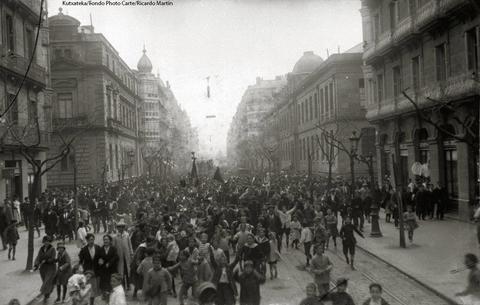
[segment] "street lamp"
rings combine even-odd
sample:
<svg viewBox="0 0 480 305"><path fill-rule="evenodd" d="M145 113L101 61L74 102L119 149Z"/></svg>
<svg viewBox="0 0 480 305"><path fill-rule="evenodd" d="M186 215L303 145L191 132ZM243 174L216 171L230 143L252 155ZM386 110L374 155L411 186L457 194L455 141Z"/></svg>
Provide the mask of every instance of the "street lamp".
<svg viewBox="0 0 480 305"><path fill-rule="evenodd" d="M360 138L356 135L356 131L352 131L352 134L349 139L350 141L351 147L349 156L350 158L351 181L351 192L352 198L354 193L355 179L355 175L354 168L355 164L354 161L357 154L358 146L358 145Z"/></svg>

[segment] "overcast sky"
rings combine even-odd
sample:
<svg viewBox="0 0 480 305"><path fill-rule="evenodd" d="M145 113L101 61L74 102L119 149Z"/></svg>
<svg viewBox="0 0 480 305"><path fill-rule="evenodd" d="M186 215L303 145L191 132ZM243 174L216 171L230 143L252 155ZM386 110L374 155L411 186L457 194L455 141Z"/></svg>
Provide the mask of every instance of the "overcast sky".
<svg viewBox="0 0 480 305"><path fill-rule="evenodd" d="M225 151L227 131L233 115L247 86L254 83L257 76L267 79L290 72L304 51L311 50L325 59L327 50L336 53L338 45L344 51L362 41L361 17L359 11L361 4L359 0L173 0L174 5L153 7L63 6L63 12L79 19L82 24L89 24L91 13L95 31L103 33L130 67L135 69L145 41L147 53L153 64L154 70L165 81L169 81L179 102L189 115L193 125L199 128L202 150L216 154L218 150ZM63 0L48 0L49 16L57 14ZM206 76L210 76L211 98L206 97ZM205 115L216 115L216 119L206 119Z"/></svg>

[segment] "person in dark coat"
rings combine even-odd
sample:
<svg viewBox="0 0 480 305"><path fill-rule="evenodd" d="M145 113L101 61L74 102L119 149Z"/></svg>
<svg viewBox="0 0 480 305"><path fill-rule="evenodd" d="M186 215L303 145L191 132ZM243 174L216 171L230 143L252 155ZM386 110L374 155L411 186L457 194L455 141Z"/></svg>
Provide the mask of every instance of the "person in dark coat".
<svg viewBox="0 0 480 305"><path fill-rule="evenodd" d="M240 285L240 305L260 305L261 294L260 293L260 285L265 282L265 276L260 273L254 268L254 263L249 260L244 263L244 271L239 274L238 269L234 274L234 278Z"/></svg>
<svg viewBox="0 0 480 305"><path fill-rule="evenodd" d="M13 219L12 219L10 224L5 230L5 241L9 248L8 249L8 257L9 261L10 259L15 260L16 248L17 243L20 238L19 235L17 227L17 220Z"/></svg>
<svg viewBox="0 0 480 305"><path fill-rule="evenodd" d="M57 266L56 285L57 297L56 302L60 302L60 299L64 303L66 298L67 286L68 280L72 274L72 269L71 260L69 255L66 251L64 243L59 242L57 245ZM59 298L62 297L62 299Z"/></svg>
<svg viewBox="0 0 480 305"><path fill-rule="evenodd" d="M56 253L55 248L51 245L52 239L48 236L44 236L43 241L42 239L43 244L39 251L35 260L34 270L39 270L42 281L42 285L40 290L42 295L44 296L44 301L46 301L49 297L54 288L55 279L56 273Z"/></svg>
<svg viewBox="0 0 480 305"><path fill-rule="evenodd" d="M233 275L233 270L236 264L236 261L228 265L227 262L226 257L222 255L219 257L218 264L215 259L214 254L212 248L210 248L210 260L212 267L214 271L213 273L212 282L216 287L216 294L215 305L235 305L235 299L238 294L237 289Z"/></svg>
<svg viewBox="0 0 480 305"><path fill-rule="evenodd" d="M4 206L0 206L0 238L2 242L3 251L7 249L7 245L5 233L6 228L10 225L11 222L7 222L7 218Z"/></svg>
<svg viewBox="0 0 480 305"><path fill-rule="evenodd" d="M99 295L99 289L98 278L100 268L99 261L101 257L101 253L102 247L95 244L95 236L89 232L86 237L87 245L82 248L79 253L79 262L83 267L84 271L91 271L95 274L90 278L90 283L92 287L92 294L90 300L90 305L94 305L94 298Z"/></svg>
<svg viewBox="0 0 480 305"><path fill-rule="evenodd" d="M98 274L99 272L99 286L105 297L111 292L112 288L110 282L112 274L116 273L119 258L118 257L116 248L112 244L112 237L109 235L104 235L103 239L104 245L100 250L100 257L98 261L99 267Z"/></svg>

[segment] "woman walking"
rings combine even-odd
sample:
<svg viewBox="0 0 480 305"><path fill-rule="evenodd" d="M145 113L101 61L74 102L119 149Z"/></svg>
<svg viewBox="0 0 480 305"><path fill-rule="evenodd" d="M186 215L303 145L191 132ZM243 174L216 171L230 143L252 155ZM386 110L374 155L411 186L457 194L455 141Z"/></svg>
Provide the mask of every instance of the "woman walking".
<svg viewBox="0 0 480 305"><path fill-rule="evenodd" d="M416 216L414 212L413 213L412 208L411 206L407 206L407 210L403 215L406 226L407 231L408 233L408 237L411 244L413 241L414 230L418 228L418 224L416 220Z"/></svg>
<svg viewBox="0 0 480 305"><path fill-rule="evenodd" d="M61 301L65 302L66 297L68 280L72 274L72 269L70 256L66 251L64 243L59 242L57 245L57 266L58 266L56 278L56 284L57 298L55 302L57 303Z"/></svg>
<svg viewBox="0 0 480 305"><path fill-rule="evenodd" d="M47 301L54 287L56 272L56 252L54 248L51 244L52 240L50 236L45 236L42 240L43 244L39 251L35 260L34 270L39 270L42 281L42 285L40 290L42 295L44 296L44 302Z"/></svg>

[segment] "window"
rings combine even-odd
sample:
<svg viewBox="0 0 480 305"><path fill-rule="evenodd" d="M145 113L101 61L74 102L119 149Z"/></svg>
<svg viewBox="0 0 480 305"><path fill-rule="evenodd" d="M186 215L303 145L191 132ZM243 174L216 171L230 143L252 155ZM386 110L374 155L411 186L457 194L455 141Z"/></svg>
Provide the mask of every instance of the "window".
<svg viewBox="0 0 480 305"><path fill-rule="evenodd" d="M302 103L301 106L302 108L301 121L303 124L305 121L305 103Z"/></svg>
<svg viewBox="0 0 480 305"><path fill-rule="evenodd" d="M9 52L13 52L15 50L15 46L14 27L14 21L12 16L7 14L6 17L6 36L7 34L6 40L7 48Z"/></svg>
<svg viewBox="0 0 480 305"><path fill-rule="evenodd" d="M109 54L106 54L106 58L107 68L110 68L110 59Z"/></svg>
<svg viewBox="0 0 480 305"><path fill-rule="evenodd" d="M402 91L402 78L400 66L395 66L393 69L393 89L394 97L396 97L400 95Z"/></svg>
<svg viewBox="0 0 480 305"><path fill-rule="evenodd" d="M358 82L360 98L362 100L366 99L365 98L365 83L364 78L359 78Z"/></svg>
<svg viewBox="0 0 480 305"><path fill-rule="evenodd" d="M314 111L315 115L315 119L319 118L318 117L318 97L316 92L314 95L315 113Z"/></svg>
<svg viewBox="0 0 480 305"><path fill-rule="evenodd" d="M415 92L416 91L420 88L420 60L419 56L417 56L412 58L412 86Z"/></svg>
<svg viewBox="0 0 480 305"><path fill-rule="evenodd" d="M329 91L330 109L330 115L332 118L335 114L334 97L333 83L330 83L329 86Z"/></svg>
<svg viewBox="0 0 480 305"><path fill-rule="evenodd" d="M66 156L62 158L60 163L61 167L61 171L68 171L69 167L68 164L68 160L67 156Z"/></svg>
<svg viewBox="0 0 480 305"><path fill-rule="evenodd" d="M479 62L478 45L477 30L478 29L474 28L466 32L466 36L467 64L467 70L470 71L476 72L478 68L478 60Z"/></svg>
<svg viewBox="0 0 480 305"><path fill-rule="evenodd" d="M54 52L55 59L60 59L62 56L62 50L60 49L55 49Z"/></svg>
<svg viewBox="0 0 480 305"><path fill-rule="evenodd" d="M325 88L325 116L326 118L329 117L329 89L327 85Z"/></svg>
<svg viewBox="0 0 480 305"><path fill-rule="evenodd" d="M28 103L28 119L30 123L33 123L37 117L38 112L37 107L37 102L33 100L30 100Z"/></svg>
<svg viewBox="0 0 480 305"><path fill-rule="evenodd" d="M324 97L324 93L323 89L324 88L320 89L320 94L319 92L320 98L320 117L322 120L325 112Z"/></svg>
<svg viewBox="0 0 480 305"><path fill-rule="evenodd" d="M311 95L309 98L309 110L310 114L309 119L312 120L313 118L314 113L313 112L313 103Z"/></svg>
<svg viewBox="0 0 480 305"><path fill-rule="evenodd" d="M376 87L377 93L377 100L378 104L381 104L383 99L384 99L384 79L383 74L378 74L377 77L377 89Z"/></svg>
<svg viewBox="0 0 480 305"><path fill-rule="evenodd" d="M113 170L113 153L112 144L109 144L109 162L110 170Z"/></svg>
<svg viewBox="0 0 480 305"><path fill-rule="evenodd" d="M33 53L34 40L33 31L30 29L26 29L25 34L25 53L29 58L32 57Z"/></svg>
<svg viewBox="0 0 480 305"><path fill-rule="evenodd" d="M445 179L448 193L450 198L458 198L458 188L457 165L457 150L453 148L445 150Z"/></svg>
<svg viewBox="0 0 480 305"><path fill-rule="evenodd" d="M389 7L390 13L390 26L392 30L395 29L396 26L398 21L398 2L396 1L392 1L394 2L391 2Z"/></svg>
<svg viewBox="0 0 480 305"><path fill-rule="evenodd" d="M446 44L444 43L435 47L435 51L436 69L436 77L437 81L445 81L446 79L446 66L447 68L446 59Z"/></svg>
<svg viewBox="0 0 480 305"><path fill-rule="evenodd" d="M72 50L70 49L65 49L64 51L65 57L71 59L72 57Z"/></svg>
<svg viewBox="0 0 480 305"><path fill-rule="evenodd" d="M72 93L58 93L57 96L57 112L58 118L71 118L73 117L73 113L72 108L73 100Z"/></svg>
<svg viewBox="0 0 480 305"><path fill-rule="evenodd" d="M7 117L9 121L9 122L13 123L14 122L18 122L18 100L15 101L11 106L9 105L11 104L15 97L15 94L8 94L8 98L5 101L5 109L6 109L10 106L10 110L7 113Z"/></svg>
<svg viewBox="0 0 480 305"><path fill-rule="evenodd" d="M381 32L380 23L380 18L379 14L377 14L373 16L373 37L375 42L376 42L380 39L379 38Z"/></svg>

